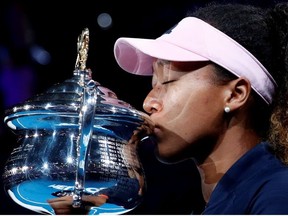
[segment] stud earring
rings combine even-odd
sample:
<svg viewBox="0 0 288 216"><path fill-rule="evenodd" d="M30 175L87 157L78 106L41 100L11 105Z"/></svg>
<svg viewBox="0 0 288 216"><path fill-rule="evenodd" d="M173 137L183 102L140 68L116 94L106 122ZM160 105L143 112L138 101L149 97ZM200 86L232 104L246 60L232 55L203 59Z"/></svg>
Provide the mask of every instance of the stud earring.
<svg viewBox="0 0 288 216"><path fill-rule="evenodd" d="M230 111L230 107L226 106L224 109L225 113L229 113Z"/></svg>

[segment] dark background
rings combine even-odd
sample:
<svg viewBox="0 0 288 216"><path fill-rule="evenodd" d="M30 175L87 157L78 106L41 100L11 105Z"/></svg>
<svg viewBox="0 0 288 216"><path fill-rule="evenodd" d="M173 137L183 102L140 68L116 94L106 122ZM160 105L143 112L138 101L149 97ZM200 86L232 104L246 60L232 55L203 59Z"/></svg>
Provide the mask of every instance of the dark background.
<svg viewBox="0 0 288 216"><path fill-rule="evenodd" d="M83 1L64 3L58 1L46 0L38 1L1 1L0 6L0 91L1 119L5 118L5 110L39 93L43 92L49 87L56 83L62 82L66 79L72 77L77 53L77 39L82 30L87 27L90 33L89 51L87 65L93 72L93 79L115 92L119 98L131 104L137 109L142 110L142 102L147 92L150 88L150 77L140 77L123 72L115 62L113 54L113 47L116 39L123 36L128 37L156 38L180 20L185 14L188 8L196 8L212 1L197 0L164 2L152 1L111 0ZM200 207L202 202L196 169L190 160L176 165L165 165L158 162L153 155L153 146L144 146L140 155L147 175L148 189L146 200L140 207L131 213L140 214L190 214L193 205ZM2 175L4 165L16 143L16 137L1 120L0 125L1 145L0 162ZM0 214L36 214L14 203L5 193L2 182L0 182ZM108 13L112 18L112 25L106 28L101 28L97 22L97 17L102 13ZM229 2L249 3L265 7L274 4L272 0L239 1L228 1Z"/></svg>

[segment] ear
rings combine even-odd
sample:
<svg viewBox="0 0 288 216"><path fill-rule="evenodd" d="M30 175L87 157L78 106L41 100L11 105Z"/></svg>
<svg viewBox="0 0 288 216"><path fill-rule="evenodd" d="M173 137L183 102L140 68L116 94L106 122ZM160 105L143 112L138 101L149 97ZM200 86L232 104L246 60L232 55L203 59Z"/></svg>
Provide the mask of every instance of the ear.
<svg viewBox="0 0 288 216"><path fill-rule="evenodd" d="M240 77L236 79L229 82L227 92L226 91L227 94L225 98L225 106L227 106L229 107L231 111L235 110L243 106L247 101L251 93L251 84L249 80L247 78L243 77Z"/></svg>

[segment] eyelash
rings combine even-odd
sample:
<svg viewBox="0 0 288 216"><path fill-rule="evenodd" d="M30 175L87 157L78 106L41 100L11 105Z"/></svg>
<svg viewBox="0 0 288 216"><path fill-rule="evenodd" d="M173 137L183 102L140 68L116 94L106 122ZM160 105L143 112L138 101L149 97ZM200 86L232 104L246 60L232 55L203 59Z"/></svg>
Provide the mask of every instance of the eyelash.
<svg viewBox="0 0 288 216"><path fill-rule="evenodd" d="M170 80L163 82L162 85L163 85L176 81L174 80Z"/></svg>

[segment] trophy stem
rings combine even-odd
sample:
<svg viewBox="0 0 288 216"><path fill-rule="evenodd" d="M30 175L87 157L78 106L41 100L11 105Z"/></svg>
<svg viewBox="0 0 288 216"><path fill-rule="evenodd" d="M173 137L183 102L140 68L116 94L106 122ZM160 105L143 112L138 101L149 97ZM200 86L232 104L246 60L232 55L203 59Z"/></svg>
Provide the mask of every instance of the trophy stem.
<svg viewBox="0 0 288 216"><path fill-rule="evenodd" d="M96 106L96 87L95 89L96 84L93 80L89 80L87 84L84 89L83 96L83 103L80 112L79 121L80 127L78 145L78 165L76 175L75 187L74 191L73 200L73 207L80 207L82 203L82 195L84 191L85 176L87 156L90 145L91 136L93 131L93 122ZM86 72L88 71L83 71Z"/></svg>
<svg viewBox="0 0 288 216"><path fill-rule="evenodd" d="M78 165L76 175L75 186L73 198L73 207L77 208L81 206L82 202L82 195L84 191L85 176L86 162L87 155L90 144L91 136L92 132L94 115L96 107L96 86L95 82L91 78L91 71L86 69L86 63L88 54L89 46L89 31L86 27L78 38L77 46L78 52L75 68L74 75L79 76L83 87L83 98L80 111L79 118L79 137L77 145L78 149Z"/></svg>

